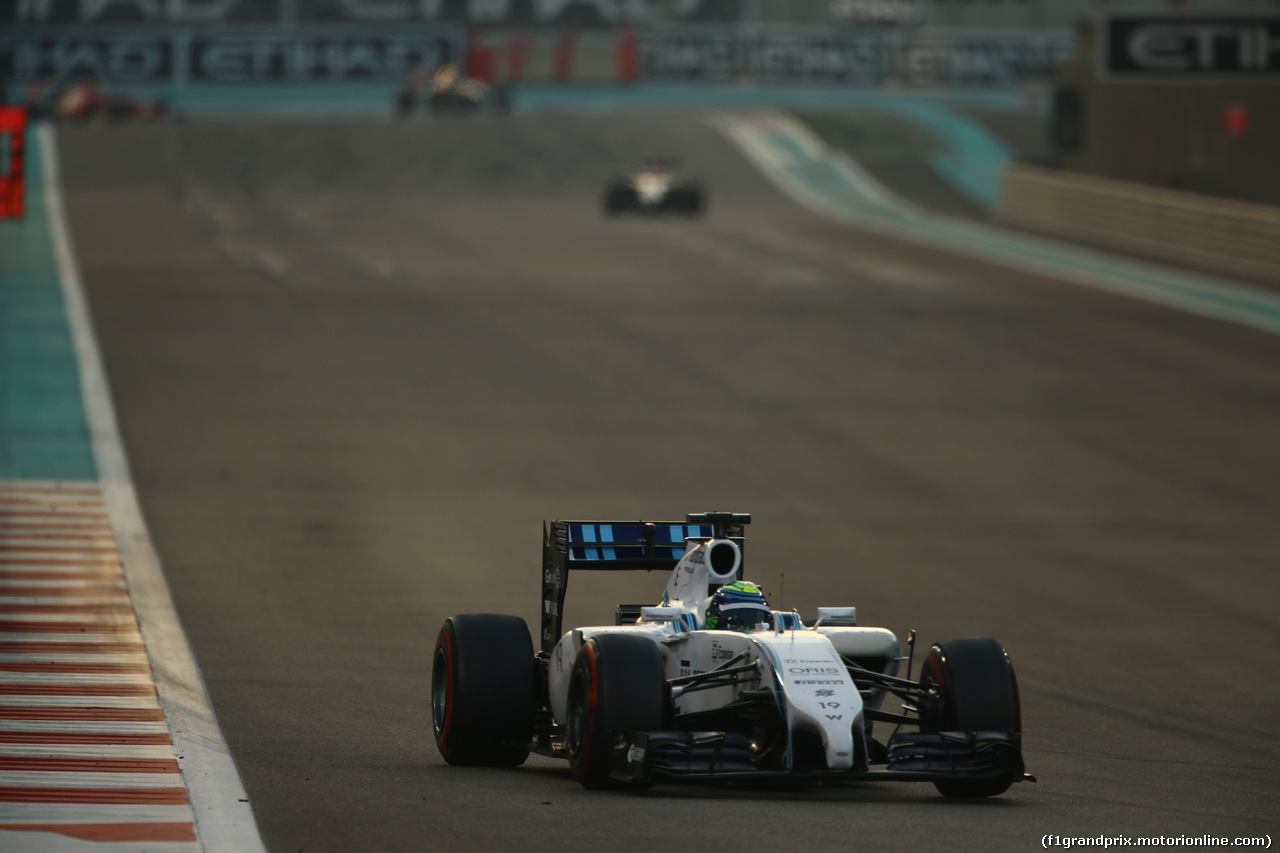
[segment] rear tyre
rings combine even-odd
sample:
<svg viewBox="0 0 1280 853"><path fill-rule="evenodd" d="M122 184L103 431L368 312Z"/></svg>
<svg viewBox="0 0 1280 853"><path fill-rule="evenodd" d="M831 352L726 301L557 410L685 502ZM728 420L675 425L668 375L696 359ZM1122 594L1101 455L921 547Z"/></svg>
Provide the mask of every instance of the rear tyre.
<svg viewBox="0 0 1280 853"><path fill-rule="evenodd" d="M668 706L665 670L661 652L653 641L646 637L617 634L602 634L587 640L577 656L571 676L568 701L567 747L574 776L585 788L642 790L651 786L650 782L622 782L610 778L611 754L617 734L623 731L653 731L664 729Z"/></svg>
<svg viewBox="0 0 1280 853"><path fill-rule="evenodd" d="M604 212L608 217L639 208L638 201L634 190L627 182L615 181L607 186L604 195Z"/></svg>
<svg viewBox="0 0 1280 853"><path fill-rule="evenodd" d="M518 766L526 760L531 739L535 710L535 661L530 633L523 618L496 614L467 614L447 618L438 636L434 654L432 676L432 717L436 744L449 764L480 766Z"/></svg>
<svg viewBox="0 0 1280 853"><path fill-rule="evenodd" d="M935 644L924 662L919 684L933 699L921 703L921 730L929 732L962 731L984 731L1021 732L1021 711L1017 683L1013 668L1001 643L989 638L968 638ZM995 796L1006 791L1017 777L1011 776L987 780L950 780L935 782L935 786L944 796L959 798L979 798Z"/></svg>
<svg viewBox="0 0 1280 853"><path fill-rule="evenodd" d="M696 184L685 184L674 190L675 196L673 200L675 209L691 217L696 217L702 214L704 207L704 194L700 186Z"/></svg>
<svg viewBox="0 0 1280 853"><path fill-rule="evenodd" d="M416 95L409 91L402 91L397 94L395 101L394 112L397 119L406 119L412 112L416 98Z"/></svg>

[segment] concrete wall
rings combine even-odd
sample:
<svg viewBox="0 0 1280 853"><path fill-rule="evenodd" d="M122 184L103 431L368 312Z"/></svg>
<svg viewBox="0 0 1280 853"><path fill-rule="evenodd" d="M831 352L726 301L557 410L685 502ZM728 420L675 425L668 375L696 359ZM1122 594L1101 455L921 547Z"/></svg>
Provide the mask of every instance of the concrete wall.
<svg viewBox="0 0 1280 853"><path fill-rule="evenodd" d="M1099 246L1280 286L1280 207L1228 200L1090 175L1021 164L1008 169L998 218L1006 224Z"/></svg>
<svg viewBox="0 0 1280 853"><path fill-rule="evenodd" d="M1280 204L1280 85L1273 79L1255 82L1196 81L1140 82L1099 78L1096 38L1093 22L1084 22L1078 31L1079 59L1059 69L1055 79L1059 91L1069 90L1079 97L1078 145L1057 145L1052 165L1100 176L1271 204ZM1242 109L1248 118L1244 133L1233 133L1226 120L1227 112Z"/></svg>

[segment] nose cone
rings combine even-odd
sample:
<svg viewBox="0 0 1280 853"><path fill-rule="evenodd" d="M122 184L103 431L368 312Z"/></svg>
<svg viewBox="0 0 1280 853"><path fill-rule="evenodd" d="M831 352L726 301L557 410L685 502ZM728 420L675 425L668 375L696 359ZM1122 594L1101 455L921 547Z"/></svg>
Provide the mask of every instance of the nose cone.
<svg viewBox="0 0 1280 853"><path fill-rule="evenodd" d="M861 730L863 713L861 697L840 656L825 636L815 632L797 631L767 635L761 638L777 654L779 679L785 692L790 723L793 729L807 729L819 732L825 748L827 765L830 770L853 770L856 752L854 729Z"/></svg>

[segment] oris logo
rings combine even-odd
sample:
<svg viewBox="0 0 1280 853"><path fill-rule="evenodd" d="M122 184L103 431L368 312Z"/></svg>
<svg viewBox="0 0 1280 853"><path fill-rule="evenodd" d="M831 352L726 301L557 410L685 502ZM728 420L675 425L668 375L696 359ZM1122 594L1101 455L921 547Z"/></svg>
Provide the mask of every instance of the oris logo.
<svg viewBox="0 0 1280 853"><path fill-rule="evenodd" d="M1102 72L1114 78L1147 78L1158 76L1185 78L1214 75L1256 77L1280 74L1280 17L1211 15L1145 16L1113 15L1106 19L1100 44Z"/></svg>

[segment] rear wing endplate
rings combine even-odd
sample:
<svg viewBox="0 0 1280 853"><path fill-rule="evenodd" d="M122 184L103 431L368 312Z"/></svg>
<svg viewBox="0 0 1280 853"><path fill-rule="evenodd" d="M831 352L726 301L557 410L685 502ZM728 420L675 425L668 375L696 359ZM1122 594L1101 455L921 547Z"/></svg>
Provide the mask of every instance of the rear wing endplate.
<svg viewBox="0 0 1280 853"><path fill-rule="evenodd" d="M684 522L614 521L554 521L544 524L541 630L541 650L550 653L562 634L562 616L569 570L621 571L638 570L671 572L686 550L686 540L719 537L732 539L743 548L743 526L751 520L749 515L730 513L689 514Z"/></svg>

